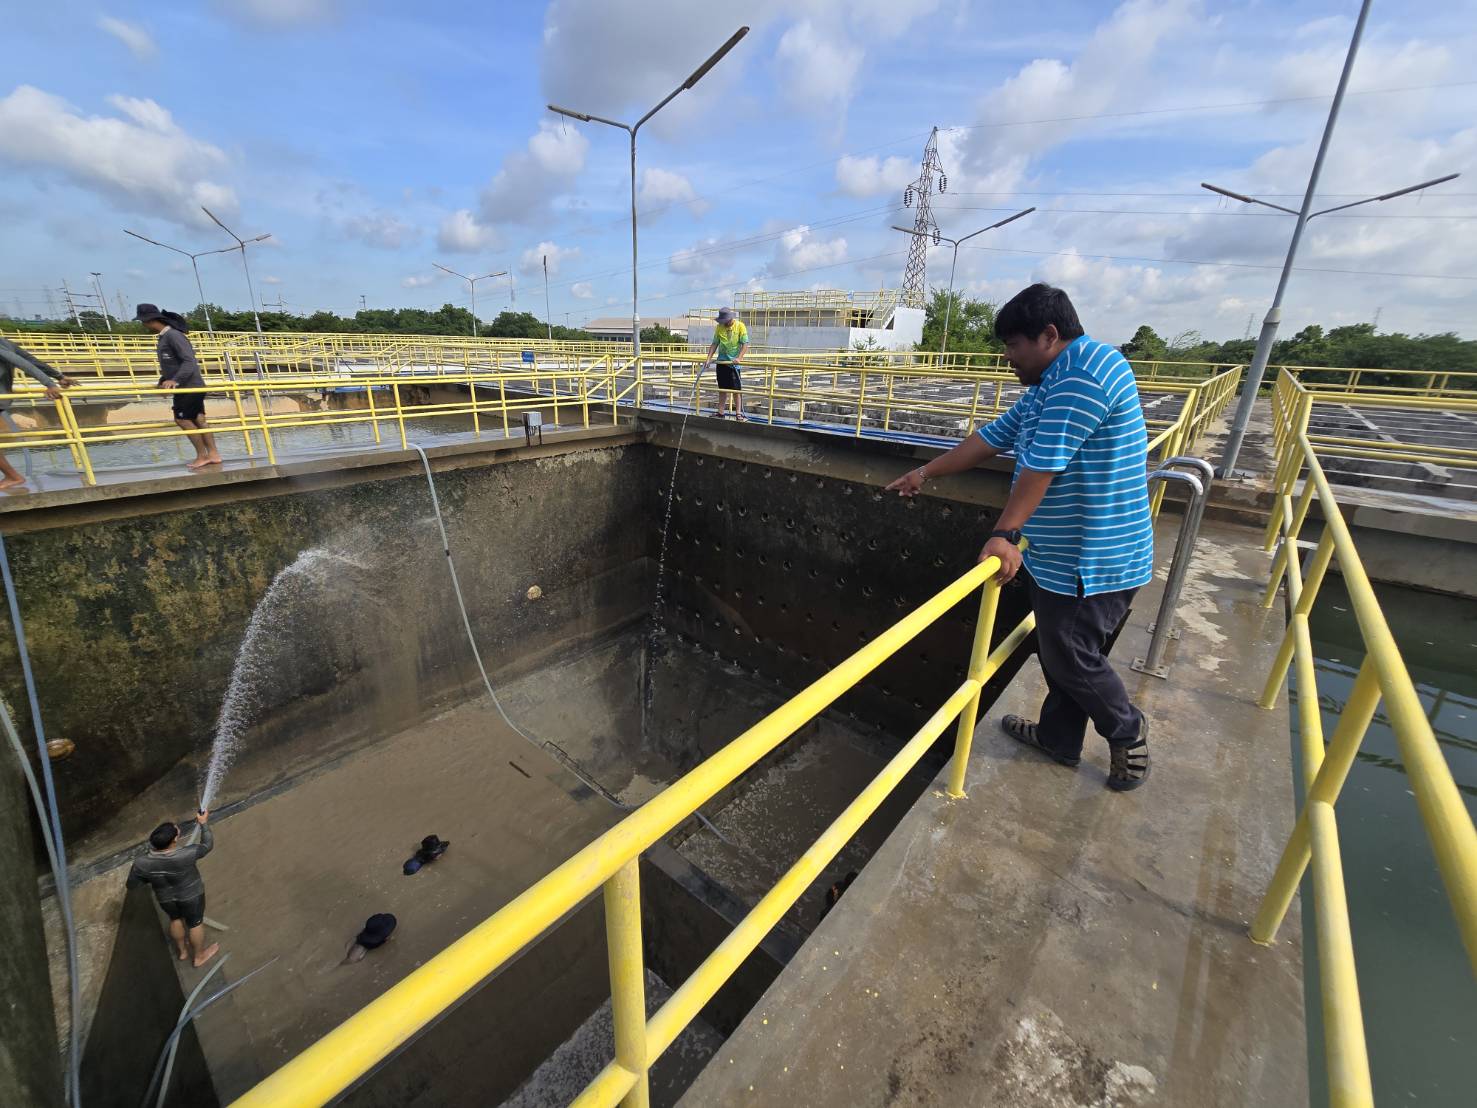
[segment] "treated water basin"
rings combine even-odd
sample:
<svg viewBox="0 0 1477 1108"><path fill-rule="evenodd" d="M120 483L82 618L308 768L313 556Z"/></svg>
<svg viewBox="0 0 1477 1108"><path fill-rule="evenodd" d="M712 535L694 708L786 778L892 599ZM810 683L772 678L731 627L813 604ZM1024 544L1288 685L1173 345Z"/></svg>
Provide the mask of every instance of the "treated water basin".
<svg viewBox="0 0 1477 1108"><path fill-rule="evenodd" d="M1337 804L1339 835L1375 1097L1380 1104L1469 1105L1477 1084L1477 990L1388 719L1379 709ZM1477 602L1381 585L1377 594L1469 812L1477 818ZM1330 735L1365 654L1343 580L1326 580L1310 618L1325 735ZM1328 1103L1316 947L1311 941L1305 948L1312 1104ZM1305 879L1302 898L1305 932L1313 935L1310 888ZM1291 719L1297 725L1295 696Z"/></svg>

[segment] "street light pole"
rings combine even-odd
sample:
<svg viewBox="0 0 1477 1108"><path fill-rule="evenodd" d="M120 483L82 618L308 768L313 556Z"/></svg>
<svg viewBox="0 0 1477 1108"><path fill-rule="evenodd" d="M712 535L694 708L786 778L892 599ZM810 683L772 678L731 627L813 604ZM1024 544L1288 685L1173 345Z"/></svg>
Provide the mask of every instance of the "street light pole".
<svg viewBox="0 0 1477 1108"><path fill-rule="evenodd" d="M200 305L205 314L208 332L213 334L213 324L204 292L197 261L198 257L235 251L236 247L221 248L195 253L191 253L180 248L166 244L125 228L125 233L131 236L190 258L196 281Z"/></svg>
<svg viewBox="0 0 1477 1108"><path fill-rule="evenodd" d="M551 112L585 122L596 122L624 130L628 133L630 150L630 189L632 256L632 334L634 363L640 367L640 330L638 266L637 181L637 133L640 127L682 92L692 88L749 32L749 26L742 26L678 87L632 125L590 114L567 109L552 104L546 105Z"/></svg>
<svg viewBox="0 0 1477 1108"><path fill-rule="evenodd" d="M1251 364L1248 369L1218 470L1218 476L1228 477L1233 475L1256 398L1281 320L1281 305L1306 222L1315 216L1407 193L1455 178L1455 174L1398 191L1317 212L1311 210L1322 168L1357 54L1372 0L1363 0L1300 209L1296 211L1206 184L1201 186L1241 202L1262 205L1297 216L1272 304L1265 317Z"/></svg>
<svg viewBox="0 0 1477 1108"><path fill-rule="evenodd" d="M95 270L90 272L97 295L101 312L105 321L108 332L112 334L111 322L107 309L105 296L100 280L101 273Z"/></svg>
<svg viewBox="0 0 1477 1108"><path fill-rule="evenodd" d="M548 337L552 342L552 317L550 308L547 255L543 255L542 260L545 287L546 309L546 324L548 333Z"/></svg>
<svg viewBox="0 0 1477 1108"><path fill-rule="evenodd" d="M262 234L248 240L243 240L220 221L215 215L202 205L202 210L214 222L237 242L243 264L255 323L256 330L260 335L263 330L257 308L257 303L247 260L245 247L249 244L259 242L271 237L269 233Z"/></svg>
<svg viewBox="0 0 1477 1108"><path fill-rule="evenodd" d="M917 237L932 239L935 245L944 242L950 243L953 251L946 304L946 314L940 351L941 355L947 353L947 343L951 319L955 273L959 248L965 242L980 234L1004 226L1037 210L1034 206L1014 214L1003 220L956 239L941 235L936 231L930 233L893 225L893 229Z"/></svg>
<svg viewBox="0 0 1477 1108"><path fill-rule="evenodd" d="M467 281L469 285L471 298L472 320L472 333L474 337L478 337L478 323L475 288L476 282L487 279L507 275L507 271L501 271L472 277L458 272L438 263L432 263L436 268Z"/></svg>

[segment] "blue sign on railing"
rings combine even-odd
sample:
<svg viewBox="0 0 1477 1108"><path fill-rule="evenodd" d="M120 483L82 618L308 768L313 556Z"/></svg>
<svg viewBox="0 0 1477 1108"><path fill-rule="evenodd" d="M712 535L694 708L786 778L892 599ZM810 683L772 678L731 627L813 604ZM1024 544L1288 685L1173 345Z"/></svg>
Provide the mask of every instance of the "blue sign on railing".
<svg viewBox="0 0 1477 1108"><path fill-rule="evenodd" d="M533 364L535 361L535 355L533 350L523 350L521 358L524 364Z"/></svg>

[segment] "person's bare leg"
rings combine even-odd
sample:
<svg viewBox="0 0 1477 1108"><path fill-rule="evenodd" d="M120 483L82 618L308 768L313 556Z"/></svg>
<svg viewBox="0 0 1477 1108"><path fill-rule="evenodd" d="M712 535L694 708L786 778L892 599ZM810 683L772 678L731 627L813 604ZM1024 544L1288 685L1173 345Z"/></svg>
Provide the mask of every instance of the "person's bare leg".
<svg viewBox="0 0 1477 1108"><path fill-rule="evenodd" d="M186 419L175 419L176 425L181 429L188 432L187 438L194 450L196 455L193 461L187 463L187 468L194 469L200 468L205 464L206 450L201 440L202 436L195 433L196 429L194 422Z"/></svg>
<svg viewBox="0 0 1477 1108"><path fill-rule="evenodd" d="M206 432L200 436L201 441L205 452L206 464L222 464L223 459L219 453L212 433ZM203 413L195 419L196 426L203 430L207 427L206 417Z"/></svg>
<svg viewBox="0 0 1477 1108"><path fill-rule="evenodd" d="M203 924L190 929L189 936L191 946L195 952L193 964L197 968L206 964L219 950L219 943L213 943L206 945L205 929Z"/></svg>
<svg viewBox="0 0 1477 1108"><path fill-rule="evenodd" d="M0 489L17 487L26 484L26 478L15 469L1 453L0 456Z"/></svg>
<svg viewBox="0 0 1477 1108"><path fill-rule="evenodd" d="M178 959L182 961L187 960L190 956L186 941L186 930L183 920L173 918L169 923L169 934L177 950Z"/></svg>

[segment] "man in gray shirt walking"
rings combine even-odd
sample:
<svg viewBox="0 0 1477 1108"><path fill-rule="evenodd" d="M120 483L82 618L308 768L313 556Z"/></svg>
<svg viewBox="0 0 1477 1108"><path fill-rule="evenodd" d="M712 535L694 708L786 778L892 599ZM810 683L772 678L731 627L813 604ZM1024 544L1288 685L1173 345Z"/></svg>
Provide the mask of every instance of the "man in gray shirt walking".
<svg viewBox="0 0 1477 1108"><path fill-rule="evenodd" d="M196 863L213 849L213 835L207 825L208 812L201 811L195 818L199 828L199 841L188 845L181 845L181 829L174 822L164 822L149 835L150 851L133 862L127 880L128 887L146 883L150 885L161 908L169 918L169 932L182 962L193 955L193 966L201 967L218 952L219 943L204 944L205 891Z"/></svg>
<svg viewBox="0 0 1477 1108"><path fill-rule="evenodd" d="M62 389L71 387L77 383L47 363L0 335L0 413L13 430L6 412L12 401L5 395L14 392L14 376L17 369L32 377L44 387L49 398L55 400L60 398ZM0 454L0 490L25 485L26 479Z"/></svg>

